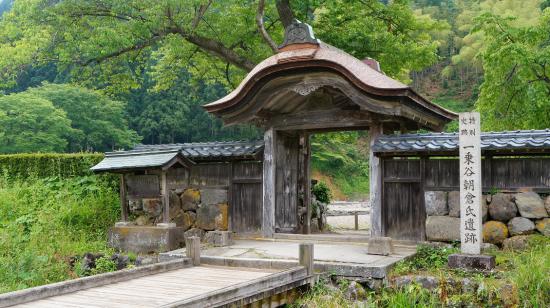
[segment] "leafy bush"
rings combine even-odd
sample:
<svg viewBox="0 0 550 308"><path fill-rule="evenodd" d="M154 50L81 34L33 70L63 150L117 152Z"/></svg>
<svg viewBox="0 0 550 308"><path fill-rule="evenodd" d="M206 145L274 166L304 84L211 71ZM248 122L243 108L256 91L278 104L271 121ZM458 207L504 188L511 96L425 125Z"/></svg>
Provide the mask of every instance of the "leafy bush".
<svg viewBox="0 0 550 308"><path fill-rule="evenodd" d="M323 203L327 204L331 202L332 196L331 192L328 186L324 182L320 181L315 185L313 186L312 191L312 192L316 199L317 200Z"/></svg>
<svg viewBox="0 0 550 308"><path fill-rule="evenodd" d="M18 180L10 181L0 178L0 237L0 293L64 280L78 276L70 270L69 258L91 251L109 255L112 251L107 246L107 230L114 224L119 214L117 189L101 178L94 176L63 179L50 178L24 182Z"/></svg>
<svg viewBox="0 0 550 308"><path fill-rule="evenodd" d="M95 260L95 268L91 269L90 274L93 275L110 272L116 271L117 269L116 263L108 257L104 256Z"/></svg>
<svg viewBox="0 0 550 308"><path fill-rule="evenodd" d="M408 273L412 271L424 270L429 269L438 269L446 267L448 260L448 256L459 251L457 248L439 247L435 247L428 245L419 245L417 248L417 253L412 259L403 261L397 263L393 270L395 275Z"/></svg>

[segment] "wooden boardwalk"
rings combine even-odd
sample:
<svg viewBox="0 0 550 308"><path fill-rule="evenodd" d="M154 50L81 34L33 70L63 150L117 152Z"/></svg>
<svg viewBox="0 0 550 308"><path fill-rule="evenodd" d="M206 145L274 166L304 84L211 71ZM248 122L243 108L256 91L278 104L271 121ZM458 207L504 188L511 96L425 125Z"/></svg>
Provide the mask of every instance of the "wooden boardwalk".
<svg viewBox="0 0 550 308"><path fill-rule="evenodd" d="M51 297L28 303L17 305L12 307L125 307L152 307L171 306L171 304L191 299L218 290L261 279L273 274L278 271L263 269L235 268L212 266L198 266L179 269L120 282L103 286L96 287L61 295Z"/></svg>

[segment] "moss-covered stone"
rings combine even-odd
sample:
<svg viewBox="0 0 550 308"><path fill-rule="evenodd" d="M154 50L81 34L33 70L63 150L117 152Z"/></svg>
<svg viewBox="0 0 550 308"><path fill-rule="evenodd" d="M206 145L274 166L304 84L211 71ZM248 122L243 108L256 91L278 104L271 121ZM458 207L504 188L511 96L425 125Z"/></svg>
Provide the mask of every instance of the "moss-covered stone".
<svg viewBox="0 0 550 308"><path fill-rule="evenodd" d="M218 230L223 231L227 231L228 229L228 204L224 203L217 205L219 210L219 214L216 216L215 221L215 229Z"/></svg>
<svg viewBox="0 0 550 308"><path fill-rule="evenodd" d="M192 210L196 210L201 200L201 195L199 189L189 188L184 190L184 191L181 195L181 206L183 210L187 211Z"/></svg>
<svg viewBox="0 0 550 308"><path fill-rule="evenodd" d="M494 244L501 244L508 236L508 230L507 226L503 223L499 221L487 221L483 226L483 241Z"/></svg>
<svg viewBox="0 0 550 308"><path fill-rule="evenodd" d="M550 218L543 218L545 219L538 220L536 223L536 228L539 232L548 237L550 237Z"/></svg>

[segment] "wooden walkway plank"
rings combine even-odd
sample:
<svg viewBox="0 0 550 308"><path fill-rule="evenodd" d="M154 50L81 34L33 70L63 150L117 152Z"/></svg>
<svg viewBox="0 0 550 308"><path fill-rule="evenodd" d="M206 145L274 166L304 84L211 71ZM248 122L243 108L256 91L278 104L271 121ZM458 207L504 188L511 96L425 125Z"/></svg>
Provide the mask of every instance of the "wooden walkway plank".
<svg viewBox="0 0 550 308"><path fill-rule="evenodd" d="M243 268L232 268L216 266L198 266L178 269L118 282L112 284L90 288L66 294L46 298L13 307L26 307L30 308L39 307L71 308L76 307L90 308L105 307L157 307L211 293L221 289L225 289L255 281L272 275L278 271L272 270L263 270Z"/></svg>

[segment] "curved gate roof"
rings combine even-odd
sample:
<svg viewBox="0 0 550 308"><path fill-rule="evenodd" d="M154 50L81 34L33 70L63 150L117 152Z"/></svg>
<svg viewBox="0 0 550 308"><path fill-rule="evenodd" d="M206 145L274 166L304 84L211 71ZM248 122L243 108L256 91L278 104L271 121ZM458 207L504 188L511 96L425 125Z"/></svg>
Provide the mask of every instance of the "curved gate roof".
<svg viewBox="0 0 550 308"><path fill-rule="evenodd" d="M441 130L445 123L457 118L456 114L431 102L414 91L411 87L391 78L368 64L334 47L315 39L309 27L296 21L295 27L304 33L300 39L290 39L287 31L285 45L281 46L278 53L264 60L251 71L235 90L219 100L204 106L207 111L221 117L226 124L249 122L261 123L277 115L300 114L319 107L325 101L329 101L330 108L356 111L364 118L370 118L377 121L398 123L412 129L425 128L435 130Z"/></svg>

